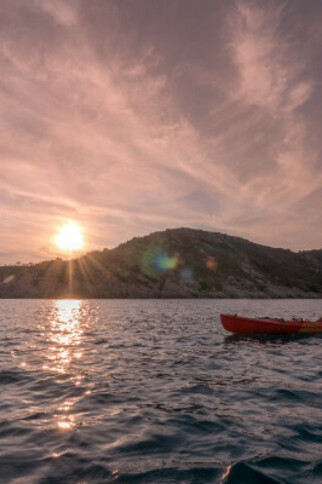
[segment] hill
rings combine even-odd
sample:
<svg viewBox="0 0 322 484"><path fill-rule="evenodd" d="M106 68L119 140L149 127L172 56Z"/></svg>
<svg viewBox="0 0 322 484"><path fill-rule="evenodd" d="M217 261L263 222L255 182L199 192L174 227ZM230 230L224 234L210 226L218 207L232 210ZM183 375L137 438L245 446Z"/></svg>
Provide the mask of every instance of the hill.
<svg viewBox="0 0 322 484"><path fill-rule="evenodd" d="M94 251L71 261L65 261L58 259L26 266L0 266L0 298L61 298L68 297L91 298L267 298L322 298L322 249L295 253L289 250L266 247L241 238L219 233L183 228L156 232L144 237L137 237L110 250Z"/></svg>

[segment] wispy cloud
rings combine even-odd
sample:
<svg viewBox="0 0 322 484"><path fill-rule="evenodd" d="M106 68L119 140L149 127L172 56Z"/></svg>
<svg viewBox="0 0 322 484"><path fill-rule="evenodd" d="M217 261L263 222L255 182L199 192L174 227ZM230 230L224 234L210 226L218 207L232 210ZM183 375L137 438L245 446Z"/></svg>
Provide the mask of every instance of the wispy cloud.
<svg viewBox="0 0 322 484"><path fill-rule="evenodd" d="M127 238L170 226L206 227L246 236L264 243L300 248L315 245L322 234L317 229L315 237L307 240L299 235L319 217L306 209L310 195L322 185L317 163L321 145L311 124L309 103L319 87L318 82L310 66L310 58L301 51L301 39L297 37L296 21L301 17L300 6L293 8L293 21L286 22L288 3L241 1L216 2L206 0L198 5L189 0L162 3L140 0L140 9L130 2L68 0L56 2L3 0L0 57L1 150L0 179L2 250L6 253L9 246L23 260L24 251L45 257L38 247L47 247L54 252L50 242L61 221L73 218L83 224L87 233L88 248L112 246ZM299 219L293 216L294 206L304 215ZM289 226L297 236L287 241ZM319 44L315 36L314 49Z"/></svg>
<svg viewBox="0 0 322 484"><path fill-rule="evenodd" d="M243 186L244 193L255 194L256 210L262 209L267 214L265 225L276 219L276 214L284 213L285 221L291 215L293 204L313 191L321 185L321 175L314 170L318 150L311 143L310 122L300 109L310 98L317 84L309 75L308 64L310 59L301 54L301 39L296 37L296 32L289 31L285 32L283 25L287 4L271 2L266 4L239 1L230 20L231 30L231 45L232 58L237 70L236 88L233 95L238 102L252 111L254 121L260 128L262 136L258 137L263 153L256 150L257 164L267 163L275 169L269 176L263 171L250 176L249 182ZM257 139L252 137L252 128L248 131L252 139L245 138L244 142L254 151ZM266 151L265 137L270 148Z"/></svg>

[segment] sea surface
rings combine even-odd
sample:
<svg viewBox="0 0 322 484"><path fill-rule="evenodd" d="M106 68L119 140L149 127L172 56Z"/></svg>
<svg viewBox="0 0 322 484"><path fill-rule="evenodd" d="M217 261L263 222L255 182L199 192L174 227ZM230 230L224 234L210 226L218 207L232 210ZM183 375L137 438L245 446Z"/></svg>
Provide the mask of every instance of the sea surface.
<svg viewBox="0 0 322 484"><path fill-rule="evenodd" d="M313 320L322 315L322 300L0 300L0 482L8 484L53 483L197 483L245 484L260 483L322 483L322 336L262 338L231 336L222 329L219 317L221 311L252 316L306 317Z"/></svg>

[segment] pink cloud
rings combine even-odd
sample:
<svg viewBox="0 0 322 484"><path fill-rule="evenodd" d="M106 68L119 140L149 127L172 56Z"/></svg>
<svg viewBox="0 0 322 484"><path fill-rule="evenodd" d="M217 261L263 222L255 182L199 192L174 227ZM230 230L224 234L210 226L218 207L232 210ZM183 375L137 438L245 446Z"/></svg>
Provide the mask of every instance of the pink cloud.
<svg viewBox="0 0 322 484"><path fill-rule="evenodd" d="M179 7L173 22L166 11L147 10L148 20L127 3L132 21L127 25L127 13L110 2L98 2L96 8L86 2L43 2L35 0L28 4L18 0L3 9L11 17L2 34L0 60L3 76L0 99L3 116L0 121L1 137L0 190L3 240L0 250L19 252L23 239L26 253L35 254L40 246L52 251L51 238L58 225L71 218L83 223L88 233L88 248L112 246L130 237L168 226L199 226L222 230L274 245L285 244L293 207L321 186L321 175L315 171L320 146L314 143L307 114L302 111L317 90L317 83L307 70L308 59L300 55L292 35L283 33L283 8L278 3L228 2L218 10L209 4L199 10L199 36L194 39L196 24L181 16ZM217 44L211 43L218 29L213 24L224 25ZM299 249L300 243L291 238L290 245ZM181 8L193 9L192 4L181 3ZM144 36L150 20L154 27ZM197 38L204 43L198 51ZM215 45L214 50L203 48Z"/></svg>

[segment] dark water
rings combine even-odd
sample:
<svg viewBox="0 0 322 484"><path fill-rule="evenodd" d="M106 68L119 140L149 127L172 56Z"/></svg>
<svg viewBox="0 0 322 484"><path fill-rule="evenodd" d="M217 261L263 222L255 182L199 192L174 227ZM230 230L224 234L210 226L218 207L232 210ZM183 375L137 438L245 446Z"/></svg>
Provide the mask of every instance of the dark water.
<svg viewBox="0 0 322 484"><path fill-rule="evenodd" d="M167 301L50 301L1 300L0 308L0 481L6 483L183 483L322 483L322 337L258 339L228 336L219 323L219 312L236 312L246 315L299 316L315 319L322 314L322 301L171 300Z"/></svg>

